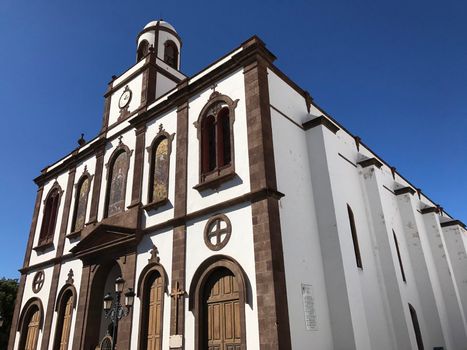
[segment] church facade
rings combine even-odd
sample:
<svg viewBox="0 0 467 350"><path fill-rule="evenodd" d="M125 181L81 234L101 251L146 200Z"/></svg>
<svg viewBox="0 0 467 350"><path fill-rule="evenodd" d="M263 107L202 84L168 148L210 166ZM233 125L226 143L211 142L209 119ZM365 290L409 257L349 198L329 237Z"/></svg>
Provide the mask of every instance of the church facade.
<svg viewBox="0 0 467 350"><path fill-rule="evenodd" d="M467 232L463 223L453 218L325 112L299 87L274 65L275 57L258 37L253 37L190 78L180 72L181 39L173 26L161 20L149 23L138 35L136 64L108 83L101 131L88 143L81 139L78 148L43 170L35 180L38 189L10 336L8 350L183 349L237 350L254 349L467 349Z"/></svg>

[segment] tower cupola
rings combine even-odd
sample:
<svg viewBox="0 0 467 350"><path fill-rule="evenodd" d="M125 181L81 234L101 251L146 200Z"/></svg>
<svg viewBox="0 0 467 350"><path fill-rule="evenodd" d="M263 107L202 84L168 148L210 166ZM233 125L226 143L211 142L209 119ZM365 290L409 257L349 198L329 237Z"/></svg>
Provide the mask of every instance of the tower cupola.
<svg viewBox="0 0 467 350"><path fill-rule="evenodd" d="M137 40L137 62L143 59L149 52L152 48L155 52L157 58L158 58L174 69L179 70L180 66L180 51L182 43L180 38L174 27L170 24L162 20L150 21L138 35Z"/></svg>

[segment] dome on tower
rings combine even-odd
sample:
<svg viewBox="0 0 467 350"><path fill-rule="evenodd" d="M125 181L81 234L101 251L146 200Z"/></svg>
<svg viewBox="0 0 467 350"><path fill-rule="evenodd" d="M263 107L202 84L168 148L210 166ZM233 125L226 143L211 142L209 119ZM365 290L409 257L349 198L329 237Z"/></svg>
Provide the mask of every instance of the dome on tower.
<svg viewBox="0 0 467 350"><path fill-rule="evenodd" d="M161 19L162 20L157 20L149 22L144 28L145 29L152 27L155 27L158 23L159 25L159 26L168 28L176 32L175 28L170 24L169 23L164 21Z"/></svg>

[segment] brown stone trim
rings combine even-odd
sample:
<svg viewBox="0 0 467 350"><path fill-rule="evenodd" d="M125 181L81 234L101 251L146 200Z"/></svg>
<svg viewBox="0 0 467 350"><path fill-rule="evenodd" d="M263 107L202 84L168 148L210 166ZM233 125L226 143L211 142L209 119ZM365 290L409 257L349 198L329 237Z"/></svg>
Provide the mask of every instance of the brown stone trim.
<svg viewBox="0 0 467 350"><path fill-rule="evenodd" d="M50 250L54 248L53 240L48 240L43 242L42 242L38 245L32 248L36 253L43 253Z"/></svg>
<svg viewBox="0 0 467 350"><path fill-rule="evenodd" d="M130 206L134 206L141 203L142 193L143 178L144 162L145 138L146 125L142 125L135 130L136 135L135 154L133 179L132 188L132 195L131 202Z"/></svg>
<svg viewBox="0 0 467 350"><path fill-rule="evenodd" d="M42 303L40 299L36 297L31 297L25 304L22 309L19 319L18 325L16 329L16 331L23 331L25 326L27 326L28 325L24 325L25 317L27 315L28 311L31 307L35 306L39 309L40 313L39 329L42 329L43 324L44 320L44 312ZM20 337L24 334L21 332Z"/></svg>
<svg viewBox="0 0 467 350"><path fill-rule="evenodd" d="M29 266L30 258L35 235L39 212L41 206L44 187L40 186L37 192L36 198L31 225L29 235L24 261L23 263L23 267L25 267Z"/></svg>
<svg viewBox="0 0 467 350"><path fill-rule="evenodd" d="M84 331L85 324L86 318L86 311L89 300L89 291L91 272L91 266L88 265L83 267L81 278L80 288L78 302L78 306L76 316L75 327L72 350L79 350L83 349Z"/></svg>
<svg viewBox="0 0 467 350"><path fill-rule="evenodd" d="M434 206L430 207L427 207L420 210L421 214L434 213L439 213L440 211L438 206L434 207Z"/></svg>
<svg viewBox="0 0 467 350"><path fill-rule="evenodd" d="M156 59L156 54L154 50L150 50L149 54L147 59L149 64L147 68L143 73L143 77L141 99L141 106L146 106L154 102L156 95L156 69L155 65Z"/></svg>
<svg viewBox="0 0 467 350"><path fill-rule="evenodd" d="M307 121L302 124L304 129L307 130L322 125L329 129L329 130L335 134L341 129L336 125L329 119L323 115L320 116L315 118L311 120Z"/></svg>
<svg viewBox="0 0 467 350"><path fill-rule="evenodd" d="M357 168L357 165L350 160L340 153L338 153L339 156L351 165L356 168Z"/></svg>
<svg viewBox="0 0 467 350"><path fill-rule="evenodd" d="M207 349L207 345L203 344L202 325L207 316L203 313L203 294L205 285L214 271L220 268L224 268L232 272L237 283L239 292L240 323L241 333L241 350L246 350L246 333L247 333L245 317L245 305L249 303L248 296L249 282L246 274L239 264L233 258L222 255L214 255L206 260L199 266L194 275L190 286L189 299L189 309L193 312L195 319L195 350Z"/></svg>
<svg viewBox="0 0 467 350"><path fill-rule="evenodd" d="M43 334L41 346L42 349L46 349L48 348L50 336L51 332L52 320L54 316L55 303L55 299L57 290L60 271L61 265L57 264L54 267L52 275L51 287L50 291L48 295L48 300L46 312L45 317L45 321L43 330Z"/></svg>
<svg viewBox="0 0 467 350"><path fill-rule="evenodd" d="M170 28L160 25L159 26L159 21L156 25L148 27L142 30L137 36L136 42L137 41L138 42L140 36L145 33L152 31L155 31L155 36L157 39L159 35L157 34L160 34L156 32L159 31L157 30L164 31L173 35L176 37L180 44L180 48L182 46L182 42L180 36L175 31Z"/></svg>
<svg viewBox="0 0 467 350"><path fill-rule="evenodd" d="M285 195L273 190L263 188L257 191L251 192L245 194L211 206L204 208L203 209L170 219L162 223L147 227L143 229L143 233L148 233L184 224L188 221L194 220L214 212L218 212L234 206L240 204L249 202L254 203L269 198L277 200L281 198Z"/></svg>
<svg viewBox="0 0 467 350"><path fill-rule="evenodd" d="M51 259L20 269L20 273L25 274L29 273L30 271L34 271L42 268L49 267L55 264L59 264L67 261L72 260L73 257L72 254L66 254L58 257L55 257Z"/></svg>
<svg viewBox="0 0 467 350"><path fill-rule="evenodd" d="M155 68L157 72L172 80L176 83L179 84L185 78L181 78L176 76L169 71L163 68L156 64ZM162 63L166 64L164 61L159 58L158 58Z"/></svg>
<svg viewBox="0 0 467 350"><path fill-rule="evenodd" d="M359 136L354 136L355 145L357 150L358 153L360 149L361 139Z"/></svg>
<svg viewBox="0 0 467 350"><path fill-rule="evenodd" d="M358 162L358 166L359 165L363 168L371 166L375 166L380 169L382 167L383 163L378 159L374 157L372 157Z"/></svg>
<svg viewBox="0 0 467 350"><path fill-rule="evenodd" d="M98 210L100 197L100 193L102 184L102 177L103 173L104 163L105 143L101 143L103 144L98 148L96 156L95 179L94 180L92 194L90 212L89 223L97 222Z"/></svg>
<svg viewBox="0 0 467 350"><path fill-rule="evenodd" d="M178 106L177 112L176 165L175 188L174 211L174 216L185 216L187 211L187 168L188 146L188 114L189 108L187 101ZM185 223L174 227L173 232L172 266L171 283L172 290L179 289L184 292L186 288L186 228ZM185 312L185 297L179 298L175 297L171 299L170 330L170 335L180 335L184 336ZM184 349L184 342L181 348Z"/></svg>
<svg viewBox="0 0 467 350"><path fill-rule="evenodd" d="M204 234L203 233L205 243L208 248L214 251L218 251L225 247L229 241L231 236L232 230L232 226L230 220L226 215L222 214L218 214L211 217L205 225ZM224 233L225 231L226 236L223 241L218 244L214 244L210 241L209 236L211 225L216 221L222 221L226 223L226 227Z"/></svg>
<svg viewBox="0 0 467 350"><path fill-rule="evenodd" d="M291 341L285 273L278 200L274 198L269 197L263 200L251 204L252 216L256 279L260 349L291 349ZM259 57L244 69L249 159L250 167L250 182L252 191L264 188L276 190L277 186L275 168L267 70L267 62Z"/></svg>
<svg viewBox="0 0 467 350"><path fill-rule="evenodd" d="M394 190L395 195L400 195L408 193L412 195L415 194L416 191L411 187L403 187Z"/></svg>
<svg viewBox="0 0 467 350"><path fill-rule="evenodd" d="M461 228L466 229L466 225L461 221L459 220L452 220L450 221L444 222L440 224L441 226L441 227L458 226L463 227Z"/></svg>
<svg viewBox="0 0 467 350"><path fill-rule="evenodd" d="M26 278L26 274L21 274L18 290L16 296L15 302L15 306L12 319L10 331L8 343L8 350L13 350L16 336L16 331L19 326L19 320L20 308L23 297L25 286Z"/></svg>
<svg viewBox="0 0 467 350"><path fill-rule="evenodd" d="M104 107L103 118L102 126L100 132L102 134L107 130L109 125L108 126L110 113L111 100L111 96L109 95L105 97ZM107 91L111 90L111 84L113 83L109 83Z"/></svg>
<svg viewBox="0 0 467 350"><path fill-rule="evenodd" d="M144 72L147 68L147 67L150 63L147 59L140 67L126 77L121 81L115 85L109 86L109 87L106 92L105 91L104 97L109 97L112 95L117 91L126 85L137 76ZM128 71L134 67L135 66L131 66L128 70L121 74L123 75ZM119 79L117 77L115 80Z"/></svg>

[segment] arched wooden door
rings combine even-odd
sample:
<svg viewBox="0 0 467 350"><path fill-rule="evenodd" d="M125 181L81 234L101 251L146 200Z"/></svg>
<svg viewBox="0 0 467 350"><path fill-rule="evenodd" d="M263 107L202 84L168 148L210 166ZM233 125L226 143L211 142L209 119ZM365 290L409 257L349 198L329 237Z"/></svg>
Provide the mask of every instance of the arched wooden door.
<svg viewBox="0 0 467 350"><path fill-rule="evenodd" d="M69 294L64 307L63 316L63 323L62 325L60 341L59 350L67 350L68 348L71 325L73 306L73 298L72 294Z"/></svg>
<svg viewBox="0 0 467 350"><path fill-rule="evenodd" d="M36 309L31 312L28 323L22 332L28 332L23 336L23 340L20 344L19 350L36 350L38 341L40 322L40 310L36 308Z"/></svg>
<svg viewBox="0 0 467 350"><path fill-rule="evenodd" d="M146 293L147 293L145 300L147 304L145 307L145 319L144 321L146 338L142 348L149 350L162 350L162 322L163 300L164 290L162 278L159 274L154 274L148 281Z"/></svg>
<svg viewBox="0 0 467 350"><path fill-rule="evenodd" d="M228 269L217 269L210 277L206 285L204 303L204 315L208 315L204 319L204 337L208 350L238 350L242 349L241 338L240 306L238 286L233 274Z"/></svg>

